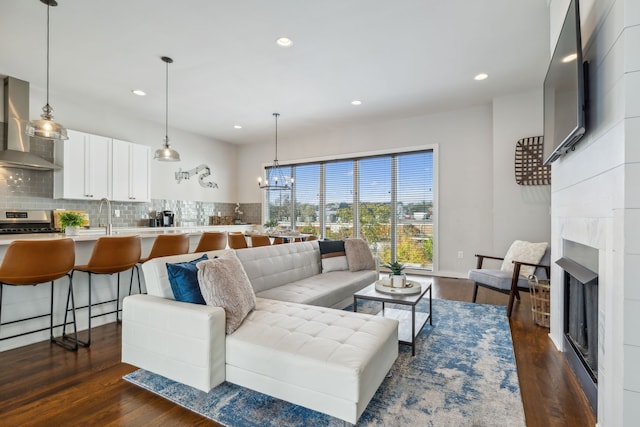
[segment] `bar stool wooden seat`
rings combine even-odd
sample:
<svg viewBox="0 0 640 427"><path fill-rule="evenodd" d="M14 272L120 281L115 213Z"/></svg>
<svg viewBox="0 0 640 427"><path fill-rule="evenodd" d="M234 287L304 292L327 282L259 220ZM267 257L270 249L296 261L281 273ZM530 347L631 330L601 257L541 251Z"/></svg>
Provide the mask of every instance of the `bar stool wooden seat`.
<svg viewBox="0 0 640 427"><path fill-rule="evenodd" d="M69 238L48 240L15 240L8 246L0 266L0 321L2 316L2 298L4 285L15 286L33 286L45 283L51 282L50 313L1 323L0 326L48 316L50 317L49 331L51 341L75 352L78 347L76 315L71 272L75 263L75 242ZM67 308L70 301L73 318L73 338L68 337L63 333L61 339L54 338L53 328L63 325L54 325L53 313L54 299L54 281L65 276L69 277ZM38 329L1 338L3 340L46 330L47 328ZM67 319L65 313L65 325Z"/></svg>
<svg viewBox="0 0 640 427"><path fill-rule="evenodd" d="M133 268L140 259L141 251L141 241L140 236L134 236L110 236L100 237L96 242L89 260L86 265L76 265L73 270L72 276L77 271L88 273L88 336L87 341L77 341L82 345L86 347L90 346L91 342L91 318L116 313L116 321L120 321L119 317L120 307L120 273ZM101 301L95 305L116 302L116 310L92 316L91 311L93 303L91 293L92 286L91 280L93 274L117 274L117 279L116 300Z"/></svg>
<svg viewBox="0 0 640 427"><path fill-rule="evenodd" d="M139 291L142 294L139 270L139 265L151 259L160 257L185 254L189 252L189 235L185 233L178 233L176 234L160 234L155 239L152 247L148 256L144 258L140 258L135 264L134 268L136 269ZM129 294L131 296L133 275L129 289Z"/></svg>
<svg viewBox="0 0 640 427"><path fill-rule="evenodd" d="M203 232L201 236L197 246L194 252L203 252L215 250L221 250L227 248L227 232Z"/></svg>
<svg viewBox="0 0 640 427"><path fill-rule="evenodd" d="M251 235L251 246L253 247L266 246L270 246L271 244L270 238L266 235Z"/></svg>
<svg viewBox="0 0 640 427"><path fill-rule="evenodd" d="M248 248L248 246L244 233L240 232L228 232L228 244L230 248L235 249L241 249Z"/></svg>

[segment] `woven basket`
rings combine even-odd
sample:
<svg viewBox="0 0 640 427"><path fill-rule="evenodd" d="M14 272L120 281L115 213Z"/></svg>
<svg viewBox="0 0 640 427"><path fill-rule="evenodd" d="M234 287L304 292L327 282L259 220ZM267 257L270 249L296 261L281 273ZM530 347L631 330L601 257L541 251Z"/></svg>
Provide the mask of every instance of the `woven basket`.
<svg viewBox="0 0 640 427"><path fill-rule="evenodd" d="M529 289L531 297L532 311L532 316L535 323L540 326L548 328L550 327L550 281L547 279L538 279L534 274L529 277Z"/></svg>

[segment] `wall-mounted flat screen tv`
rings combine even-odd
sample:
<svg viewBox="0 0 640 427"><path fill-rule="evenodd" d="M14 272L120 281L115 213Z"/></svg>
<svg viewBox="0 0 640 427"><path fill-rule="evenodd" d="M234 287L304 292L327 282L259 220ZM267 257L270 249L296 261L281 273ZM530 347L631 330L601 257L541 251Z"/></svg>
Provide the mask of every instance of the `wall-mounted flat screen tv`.
<svg viewBox="0 0 640 427"><path fill-rule="evenodd" d="M578 0L571 0L544 82L544 165L548 164L554 161L571 149L586 132L586 85L587 63L583 62Z"/></svg>

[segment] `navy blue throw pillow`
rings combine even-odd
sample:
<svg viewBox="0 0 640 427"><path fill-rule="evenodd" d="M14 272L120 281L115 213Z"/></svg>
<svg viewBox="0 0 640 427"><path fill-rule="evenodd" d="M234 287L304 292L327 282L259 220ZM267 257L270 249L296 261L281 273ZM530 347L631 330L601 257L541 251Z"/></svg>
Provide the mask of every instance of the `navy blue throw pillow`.
<svg viewBox="0 0 640 427"><path fill-rule="evenodd" d="M199 288L196 263L209 259L206 253L201 257L188 262L172 263L166 263L168 274L168 278L176 301L186 302L205 305L206 304Z"/></svg>

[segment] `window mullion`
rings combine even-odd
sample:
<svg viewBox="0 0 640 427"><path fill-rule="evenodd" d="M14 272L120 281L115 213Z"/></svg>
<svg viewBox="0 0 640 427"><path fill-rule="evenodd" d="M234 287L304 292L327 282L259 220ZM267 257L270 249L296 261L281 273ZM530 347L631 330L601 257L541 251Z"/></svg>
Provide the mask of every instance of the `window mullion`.
<svg viewBox="0 0 640 427"><path fill-rule="evenodd" d="M397 156L393 155L391 158L391 196L390 194L391 215L390 222L391 258L392 262L397 260L397 235L398 237L397 228L398 223L397 200L397 187L398 183L397 176Z"/></svg>
<svg viewBox="0 0 640 427"><path fill-rule="evenodd" d="M359 161L354 159L353 170L353 237L360 237L360 221L359 214L360 210L359 205Z"/></svg>
<svg viewBox="0 0 640 427"><path fill-rule="evenodd" d="M326 190L325 179L325 168L326 164L322 163L320 166L320 175L319 192L320 190L319 199L319 229L320 239L325 239L326 223L326 199L325 194Z"/></svg>

